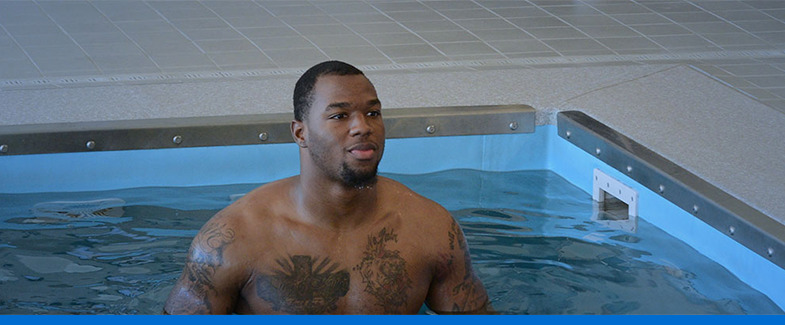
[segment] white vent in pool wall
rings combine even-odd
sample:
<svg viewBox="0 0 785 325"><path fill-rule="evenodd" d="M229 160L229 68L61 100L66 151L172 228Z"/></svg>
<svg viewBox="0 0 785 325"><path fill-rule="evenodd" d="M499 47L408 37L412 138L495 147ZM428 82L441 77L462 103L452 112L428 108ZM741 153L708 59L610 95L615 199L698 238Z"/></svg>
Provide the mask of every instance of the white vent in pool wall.
<svg viewBox="0 0 785 325"><path fill-rule="evenodd" d="M637 228L638 204L638 193L633 189L598 169L594 169L593 176L593 200L596 202L592 220L606 225L612 228L631 232L635 232Z"/></svg>

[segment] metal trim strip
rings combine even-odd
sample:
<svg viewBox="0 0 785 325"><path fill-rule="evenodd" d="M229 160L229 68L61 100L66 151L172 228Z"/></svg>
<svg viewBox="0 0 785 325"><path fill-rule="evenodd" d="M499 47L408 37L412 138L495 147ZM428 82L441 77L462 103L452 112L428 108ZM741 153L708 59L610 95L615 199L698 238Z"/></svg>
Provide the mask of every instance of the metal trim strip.
<svg viewBox="0 0 785 325"><path fill-rule="evenodd" d="M18 155L102 151L243 145L293 142L290 132L291 113L268 114L139 120L28 125L0 127L0 155ZM491 134L532 133L535 127L535 110L527 105L503 105L499 106L465 106L387 109L383 111L387 138L397 138Z"/></svg>
<svg viewBox="0 0 785 325"><path fill-rule="evenodd" d="M564 111L557 114L558 135L649 189L736 241L782 268L785 268L785 226L761 212L669 160L600 122L579 111Z"/></svg>

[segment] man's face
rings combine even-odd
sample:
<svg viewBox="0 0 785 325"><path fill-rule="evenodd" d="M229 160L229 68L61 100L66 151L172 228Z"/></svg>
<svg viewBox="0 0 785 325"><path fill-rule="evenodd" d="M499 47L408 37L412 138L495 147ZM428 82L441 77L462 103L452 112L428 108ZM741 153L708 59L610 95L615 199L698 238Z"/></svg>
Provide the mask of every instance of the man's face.
<svg viewBox="0 0 785 325"><path fill-rule="evenodd" d="M376 179L377 167L383 155L385 136L385 130L381 114L381 105L373 86L364 75L325 75L318 78L313 88L313 102L304 121L306 141L310 156L317 167L330 178L340 181L349 186L358 187L373 185Z"/></svg>

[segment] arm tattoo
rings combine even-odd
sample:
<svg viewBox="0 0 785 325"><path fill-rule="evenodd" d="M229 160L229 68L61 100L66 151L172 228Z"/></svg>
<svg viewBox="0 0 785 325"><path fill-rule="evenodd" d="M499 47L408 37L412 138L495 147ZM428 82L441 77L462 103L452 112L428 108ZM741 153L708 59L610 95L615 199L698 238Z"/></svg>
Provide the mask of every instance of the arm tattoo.
<svg viewBox="0 0 785 325"><path fill-rule="evenodd" d="M345 270L335 270L340 266L336 263L331 263L329 258L320 259L309 256L296 255L289 257L289 261L281 258L276 261L280 268L274 275L258 275L256 281L256 292L259 297L271 303L274 311L282 310L289 313L306 314L322 314L336 310L338 299L346 295L349 287L349 272Z"/></svg>
<svg viewBox="0 0 785 325"><path fill-rule="evenodd" d="M191 284L189 288L193 295L202 299L185 308L193 312L210 312L212 308L209 298L210 294L217 293L213 277L214 277L217 267L223 263L223 253L225 248L234 241L235 234L233 229L229 228L224 224L214 223L210 223L197 235L185 266L183 275Z"/></svg>
<svg viewBox="0 0 785 325"><path fill-rule="evenodd" d="M475 275L472 268L470 255L465 238L457 222L453 219L449 233L448 231L449 247L453 252L456 248L456 243L458 251L464 255L464 273L462 281L452 289L454 301L452 311L456 312L475 311L483 308L488 304L488 299L486 295L480 293L478 289L479 278ZM452 264L452 258L448 263Z"/></svg>
<svg viewBox="0 0 785 325"><path fill-rule="evenodd" d="M412 288L412 282L407 272L405 260L400 256L399 251L386 249L386 244L391 241L397 242L397 236L392 230L385 227L376 235L369 235L362 262L352 269L360 273L363 282L366 286L364 291L369 293L377 299L377 304L384 308L385 313L395 313L407 303L408 290Z"/></svg>

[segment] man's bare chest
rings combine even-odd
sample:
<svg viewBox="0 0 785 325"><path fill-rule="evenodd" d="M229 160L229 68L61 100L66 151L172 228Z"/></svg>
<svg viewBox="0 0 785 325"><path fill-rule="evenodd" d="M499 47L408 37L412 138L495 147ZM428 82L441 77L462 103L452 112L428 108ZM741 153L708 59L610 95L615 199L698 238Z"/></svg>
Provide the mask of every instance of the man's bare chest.
<svg viewBox="0 0 785 325"><path fill-rule="evenodd" d="M369 238L368 243L355 250L335 247L333 255L330 250L316 249L311 251L283 252L273 260L257 266L242 291L243 302L248 306L237 306L240 312L264 313L310 314L357 313L416 313L425 299L432 274L429 261L421 252L405 249L401 250L394 233L385 228Z"/></svg>

